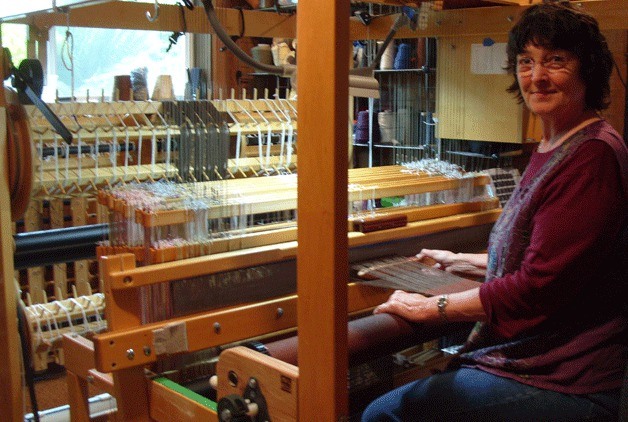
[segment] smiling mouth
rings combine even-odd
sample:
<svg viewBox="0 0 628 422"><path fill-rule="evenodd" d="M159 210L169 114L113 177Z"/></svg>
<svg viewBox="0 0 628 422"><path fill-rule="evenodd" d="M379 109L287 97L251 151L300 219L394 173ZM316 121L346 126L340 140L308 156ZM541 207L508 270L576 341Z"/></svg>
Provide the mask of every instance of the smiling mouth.
<svg viewBox="0 0 628 422"><path fill-rule="evenodd" d="M532 99L536 99L538 101L545 101L550 99L550 97L554 94L553 92L545 91L538 91L532 93L531 96Z"/></svg>

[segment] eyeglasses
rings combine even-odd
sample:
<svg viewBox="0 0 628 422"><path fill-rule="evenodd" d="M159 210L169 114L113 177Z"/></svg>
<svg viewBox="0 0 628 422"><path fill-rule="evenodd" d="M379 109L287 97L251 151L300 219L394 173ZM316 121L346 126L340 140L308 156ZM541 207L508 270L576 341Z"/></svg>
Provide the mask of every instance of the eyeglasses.
<svg viewBox="0 0 628 422"><path fill-rule="evenodd" d="M567 67L572 60L571 58L565 55L553 54L543 59L539 64L549 73L556 73ZM517 56L516 70L518 75L524 77L530 77L536 64L535 60L527 56Z"/></svg>

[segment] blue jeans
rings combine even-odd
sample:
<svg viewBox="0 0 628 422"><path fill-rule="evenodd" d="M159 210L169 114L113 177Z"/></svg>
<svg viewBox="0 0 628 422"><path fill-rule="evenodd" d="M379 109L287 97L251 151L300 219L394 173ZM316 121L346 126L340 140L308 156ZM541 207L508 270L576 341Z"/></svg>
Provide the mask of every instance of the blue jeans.
<svg viewBox="0 0 628 422"><path fill-rule="evenodd" d="M618 420L620 389L609 392L585 395L576 395L564 394L532 387L507 378L496 376L477 369L463 368L457 370L441 373L407 384L380 397L369 405L362 415L362 422L401 421L405 422L416 421L489 421L493 422L500 421L614 421Z"/></svg>

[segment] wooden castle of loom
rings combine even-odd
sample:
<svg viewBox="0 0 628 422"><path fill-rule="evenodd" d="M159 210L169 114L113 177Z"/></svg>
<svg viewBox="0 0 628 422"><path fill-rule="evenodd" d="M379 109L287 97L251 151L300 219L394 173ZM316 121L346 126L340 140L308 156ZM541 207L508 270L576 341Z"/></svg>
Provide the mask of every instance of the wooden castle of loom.
<svg viewBox="0 0 628 422"><path fill-rule="evenodd" d="M109 222L107 208L98 203L98 190L104 187L118 187L126 184L162 180L213 180L292 172L296 170L296 107L293 100L258 98L255 91L252 99L246 99L243 91L244 99L178 102L131 101L54 103L48 105L75 137L72 145L66 145L39 110L33 106L24 106L34 150L30 200L26 206L23 227L24 233ZM25 313L31 333L33 362L36 370L45 370L49 362L64 363L60 349L62 333L79 332L90 335L105 329L103 324L97 325L98 329L86 331L82 322L85 311L79 304L99 302L100 318L104 318L104 303L94 263L87 260L23 269L20 284L25 296ZM231 136L236 140L235 152L229 149ZM70 317L63 303L69 301L72 306ZM179 157L199 157L195 161ZM247 137L253 137L253 141L247 142Z"/></svg>

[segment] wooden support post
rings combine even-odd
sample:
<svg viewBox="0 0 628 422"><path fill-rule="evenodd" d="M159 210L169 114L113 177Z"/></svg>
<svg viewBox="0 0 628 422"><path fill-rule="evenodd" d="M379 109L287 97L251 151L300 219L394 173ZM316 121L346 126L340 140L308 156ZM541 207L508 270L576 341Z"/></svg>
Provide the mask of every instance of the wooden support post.
<svg viewBox="0 0 628 422"><path fill-rule="evenodd" d="M80 260L75 262L74 263L74 274L76 291L79 296L83 296L91 294L91 287L89 281L89 260ZM75 227L87 225L87 207L88 197L84 195L79 195L81 196L72 197L71 201L72 221L72 226Z"/></svg>
<svg viewBox="0 0 628 422"><path fill-rule="evenodd" d="M32 303L45 303L47 298L46 295L44 275L44 267L27 268L27 275L28 289ZM40 200L35 199L30 201L24 216L24 232L32 232L41 230L41 211L42 205Z"/></svg>
<svg viewBox="0 0 628 422"><path fill-rule="evenodd" d="M47 57L48 28L40 28L34 25L29 25L28 28L27 57L31 59L38 59L41 63L44 70L44 75L46 78Z"/></svg>
<svg viewBox="0 0 628 422"><path fill-rule="evenodd" d="M7 115L4 88L0 88L0 234L0 330L3 334L0 343L0 356L2 356L2 365L0 365L0 382L3 387L4 391L0 396L0 414L4 420L18 421L23 419L22 386L20 359L20 348L17 323L17 301L18 297L14 277L13 239L10 208L10 198L7 168ZM0 47L0 74L3 74L4 52Z"/></svg>
<svg viewBox="0 0 628 422"><path fill-rule="evenodd" d="M149 413L148 386L148 380L144 372L144 368L140 366L114 372L113 377L114 395L116 399L118 411L117 415L119 420L127 422L144 421L150 420ZM115 291L110 289L110 284L105 279L105 295L106 301L105 314L108 325L108 330L113 331L142 325L141 314L142 306L139 295L135 292ZM135 267L135 259L133 255L126 254L116 256L102 257L99 262L101 278L105 278L107 274ZM135 353L144 353L140 350L134 351L129 350L127 358L133 359Z"/></svg>
<svg viewBox="0 0 628 422"><path fill-rule="evenodd" d="M68 396L68 403L70 406L70 417L72 422L82 422L90 420L89 397L89 383L111 394L114 393L112 375L99 372L93 369L95 364L93 343L89 340L76 334L65 334L63 337L63 348L66 357L65 364L67 374Z"/></svg>
<svg viewBox="0 0 628 422"><path fill-rule="evenodd" d="M348 412L347 374L348 368L347 341L347 301L348 257L346 229L347 211L347 190L348 60L345 47L349 44L349 2L322 0L299 4L297 31L299 43L298 80L299 149L297 286L298 290L298 329L299 335L298 358L299 365L298 420L309 421L319 420L329 421L346 420Z"/></svg>
<svg viewBox="0 0 628 422"><path fill-rule="evenodd" d="M67 286L67 263L57 263L53 265L54 289L54 295L57 300L62 300L67 298L68 289ZM52 229L63 228L64 226L64 197L54 197L50 199L50 225Z"/></svg>
<svg viewBox="0 0 628 422"><path fill-rule="evenodd" d="M80 377L72 371L67 370L66 373L68 388L68 400L70 404L70 417L71 422L87 422L90 420L90 416L88 398L88 385L87 380Z"/></svg>
<svg viewBox="0 0 628 422"><path fill-rule="evenodd" d="M92 342L82 337L74 335L63 335L63 348L66 357L65 362L67 376L68 394L68 402L70 406L70 416L72 422L80 422L89 421L90 414L88 402L89 396L87 377L88 372L94 365L94 355Z"/></svg>

